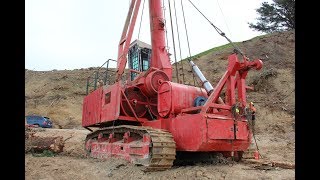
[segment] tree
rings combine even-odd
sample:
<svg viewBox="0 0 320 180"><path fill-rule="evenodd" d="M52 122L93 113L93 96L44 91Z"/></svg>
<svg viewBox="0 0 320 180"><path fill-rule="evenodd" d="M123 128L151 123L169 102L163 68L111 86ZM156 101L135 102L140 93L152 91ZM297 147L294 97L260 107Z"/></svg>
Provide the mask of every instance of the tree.
<svg viewBox="0 0 320 180"><path fill-rule="evenodd" d="M255 10L259 13L260 17L257 18L258 22L256 24L250 23L249 22L249 27L255 30L264 32L268 33L277 31L281 31L295 29L295 0L273 0L273 3L270 4L266 2L263 2L261 7Z"/></svg>

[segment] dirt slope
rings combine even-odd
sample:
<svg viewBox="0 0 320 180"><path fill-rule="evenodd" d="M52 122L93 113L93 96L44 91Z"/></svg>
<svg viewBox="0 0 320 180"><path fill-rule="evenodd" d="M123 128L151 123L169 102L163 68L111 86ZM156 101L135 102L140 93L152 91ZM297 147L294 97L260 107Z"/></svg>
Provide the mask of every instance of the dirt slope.
<svg viewBox="0 0 320 180"><path fill-rule="evenodd" d="M80 127L81 122L82 108L81 109L83 98L86 93L86 83L87 77L93 73L94 69L92 67L91 70L87 69L74 70L52 71L37 71L25 70L25 99L26 115L31 114L39 114L44 115L49 117L53 120L55 127L71 128L76 127Z"/></svg>
<svg viewBox="0 0 320 180"><path fill-rule="evenodd" d="M130 179L134 178L151 179L185 179L189 177L195 179L294 179L295 171L282 169L266 171L262 170L248 170L249 167L242 164L237 164L232 167L225 165L201 165L177 167L164 172L150 173L143 173L140 167L134 166L121 161L110 160L105 162L89 159L81 159L78 152L81 146L76 142L82 143L85 135L88 131L84 130L78 133L71 129L81 129L82 100L86 92L86 78L93 73L96 68L58 71L37 71L25 70L25 80L26 114L42 114L51 117L56 128L67 128L71 130L59 131L66 139L71 134L75 133L74 137L67 141L71 143L67 148L73 153L51 157L36 158L26 154L26 179L92 179ZM256 138L262 155L264 159L293 162L295 158L295 131L294 127L295 103L295 31L289 31L270 34L238 43L239 47L245 52L250 59L261 58L264 64L262 71L250 71L246 82L250 86L254 86L255 90L247 92L247 100L255 103L257 109L256 122ZM227 57L234 50L230 47L211 52L194 60L203 73L214 86L218 83L227 66ZM187 84L193 84L192 74L185 71ZM184 61L184 69L190 69L189 65ZM41 172L51 169L50 173L42 174Z"/></svg>
<svg viewBox="0 0 320 180"><path fill-rule="evenodd" d="M250 59L254 59L259 58L263 60L264 66L262 71L250 71L247 80L248 85L254 84L257 91L252 92L248 92L248 100L257 103L258 110L265 108L269 111L286 112L290 115L294 115L294 105L295 101L294 94L295 58L294 54L295 42L295 38L294 31L269 34L261 37L258 37L239 43L239 47L245 52ZM25 98L26 114L42 114L51 117L55 125L59 125L63 128L81 128L82 102L86 92L86 81L88 76L92 74L98 68L89 68L87 69L81 69L57 71L56 70L48 71L34 71L25 69ZM231 48L226 48L218 51L214 51L195 60L194 61L208 79L214 86L219 81L227 66L227 57L234 50ZM186 71L191 69L186 61L183 61L186 77L186 84L193 84L192 74ZM172 80L176 80L174 76Z"/></svg>
<svg viewBox="0 0 320 180"><path fill-rule="evenodd" d="M263 61L263 69L259 71L252 70L248 72L248 77L246 81L247 85L253 86L255 90L253 91L248 90L247 95L247 102L254 102L257 109L257 122L256 124L258 133L274 133L281 136L287 133L292 133L294 127L295 101L295 31L290 31L286 32L280 32L258 37L237 44L251 60L260 59ZM197 64L204 75L213 85L213 86L217 84L225 71L227 66L227 57L233 52L233 48L229 47L218 51L213 51L194 60L195 64ZM191 73L185 71L186 77L186 84L193 84L194 82ZM183 65L185 69L190 70L190 67L187 61L183 61ZM174 76L173 80L177 80Z"/></svg>

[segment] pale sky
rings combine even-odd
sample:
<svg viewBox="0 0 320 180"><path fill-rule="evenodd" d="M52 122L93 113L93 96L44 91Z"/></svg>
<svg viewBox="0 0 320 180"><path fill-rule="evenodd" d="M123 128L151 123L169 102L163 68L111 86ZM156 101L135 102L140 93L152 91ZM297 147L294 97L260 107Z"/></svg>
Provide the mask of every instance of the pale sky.
<svg viewBox="0 0 320 180"><path fill-rule="evenodd" d="M38 71L46 71L55 69L60 70L68 70L100 66L108 59L117 59L118 45L126 17L130 0L25 0L25 68ZM248 22L254 22L257 17L256 9L260 7L263 1L271 2L271 0L191 0L207 17L210 21L224 32L234 42L247 40L264 33L254 31L248 27ZM201 52L220 45L227 44L227 40L220 36L214 29L192 6L188 0L182 0L183 2L190 44L191 56ZM182 58L186 58L188 55L187 42L184 27L180 0L175 0L181 44ZM145 1L143 16L140 33L140 40L150 44L150 34L148 0ZM173 47L171 35L171 31L168 1L165 0L166 11L165 11L167 30L169 41L169 51L173 55ZM138 32L143 4L143 0L141 0L140 9L131 42L138 38ZM174 11L172 11L174 28L175 33L176 29ZM178 62L180 59L178 46L176 47ZM177 35L175 34L176 45L178 45ZM172 55L170 60L174 61L174 56ZM171 8L173 8L173 1L171 1Z"/></svg>

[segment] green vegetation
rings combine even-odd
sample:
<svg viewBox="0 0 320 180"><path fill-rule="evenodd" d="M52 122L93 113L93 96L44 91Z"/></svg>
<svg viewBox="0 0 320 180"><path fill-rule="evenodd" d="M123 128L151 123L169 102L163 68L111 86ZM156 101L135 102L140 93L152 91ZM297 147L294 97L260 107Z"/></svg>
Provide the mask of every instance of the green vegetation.
<svg viewBox="0 0 320 180"><path fill-rule="evenodd" d="M220 51L224 49L232 47L231 43L230 43L216 47L210 49L205 51L192 56L189 58L194 59L199 58L210 53L212 53L216 51ZM237 45L240 43L238 42L234 42L235 45ZM183 61L189 59L187 58L186 58L181 61Z"/></svg>
<svg viewBox="0 0 320 180"><path fill-rule="evenodd" d="M231 43L229 43L216 47L212 48L202 52L195 55L191 56L191 59L196 59L208 54L211 53L223 50L228 48L232 48L232 47ZM266 36L269 34L265 34L263 35L257 36L247 41L258 40L256 39L261 38ZM237 46L238 46L243 42L234 42L232 43L236 45ZM180 61L184 61L188 59L189 58L186 58L182 60Z"/></svg>
<svg viewBox="0 0 320 180"><path fill-rule="evenodd" d="M273 0L273 3L269 4L268 2L263 2L260 8L255 11L260 15L257 19L257 20L256 24L250 23L249 22L249 27L255 30L268 33L273 32L289 30L295 29L295 0Z"/></svg>
<svg viewBox="0 0 320 180"><path fill-rule="evenodd" d="M32 148L31 152L34 157L54 157L55 155L55 153L51 151L47 150L45 150L41 153L35 153Z"/></svg>

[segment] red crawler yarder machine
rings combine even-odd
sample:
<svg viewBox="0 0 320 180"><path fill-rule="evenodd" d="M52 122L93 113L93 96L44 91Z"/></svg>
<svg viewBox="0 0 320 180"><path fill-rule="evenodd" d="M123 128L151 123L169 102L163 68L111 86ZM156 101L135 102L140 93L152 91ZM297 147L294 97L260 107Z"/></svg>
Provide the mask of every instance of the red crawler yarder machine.
<svg viewBox="0 0 320 180"><path fill-rule="evenodd" d="M223 76L214 88L206 79L196 65L190 59L189 61L196 76L201 80L203 88L172 82L172 69L165 41L165 23L160 0L149 0L150 27L151 37L151 46L137 40L130 44L131 39L141 0L132 0L119 44L116 77L115 83L97 88L84 98L83 107L82 126L92 131L86 138L85 148L90 156L96 158L107 158L113 156L123 158L133 163L141 164L152 170L163 170L172 167L177 151L186 152L220 152L234 156L241 156L242 152L248 149L251 142L252 134L250 130L247 117L246 86L245 81L248 71L252 68L258 70L262 68L261 60L250 61L244 56L239 60L237 54L231 54L228 58L228 66ZM122 78L128 58L129 60L130 79L126 80ZM223 91L225 96L220 96ZM92 127L97 127L93 132Z"/></svg>

